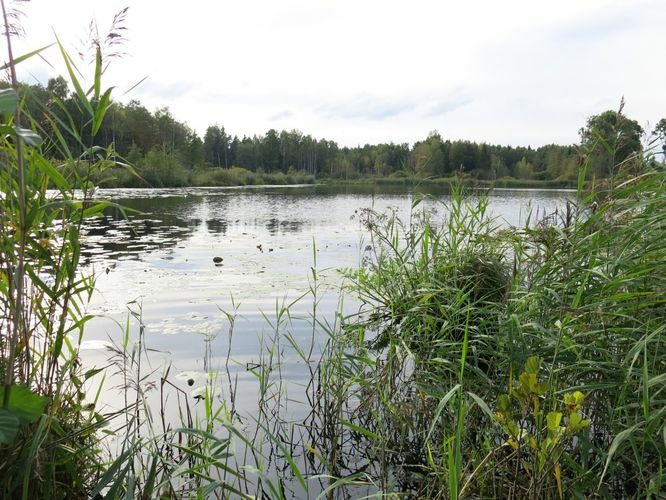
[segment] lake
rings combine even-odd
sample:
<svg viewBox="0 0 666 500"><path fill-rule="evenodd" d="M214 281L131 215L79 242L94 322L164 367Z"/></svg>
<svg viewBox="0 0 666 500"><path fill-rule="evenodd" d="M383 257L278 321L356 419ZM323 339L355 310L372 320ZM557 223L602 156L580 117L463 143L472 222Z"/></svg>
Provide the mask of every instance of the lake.
<svg viewBox="0 0 666 500"><path fill-rule="evenodd" d="M194 395L205 383L207 370L229 371L231 385L222 391L221 398L232 398L240 413L253 411L257 404L258 378L251 372L271 346L278 312L313 286L313 268L317 268L317 318L332 321L339 306L340 268L357 268L369 246L368 235L359 220L359 211L367 207L380 211L393 210L405 218L420 193L373 191L360 187L293 186L289 187L144 189L100 190L98 198L111 200L127 208L126 217L118 210L110 210L106 216L90 221L85 231L85 266L97 274L96 290L89 309L96 317L87 324L82 353L85 362L99 367L107 363L109 342L120 344L129 309L139 312L144 329L144 345L150 349L153 365L171 364L169 375L173 384ZM490 211L504 227L523 224L530 215L551 213L576 194L568 191L518 190L495 190L489 194ZM289 307L291 316L281 318L280 331L289 331L300 348L316 353L324 339L312 332L311 321L313 301L311 295ZM279 374L285 381L304 382L309 375L300 356L292 349L282 349ZM447 197L436 193L421 203L427 209L439 208L441 217L446 216L439 201ZM109 390L104 402L112 408L122 407L122 399ZM139 320L130 318L130 337L137 338ZM227 313L235 315L232 333Z"/></svg>
<svg viewBox="0 0 666 500"><path fill-rule="evenodd" d="M146 403L153 415L163 415L167 426L181 427L184 405L198 419L206 410L197 397L206 389L214 392L214 405L228 413L258 449L272 448L272 442L256 440L255 418L261 414L266 425L276 425L271 431L294 443L293 430L310 428L309 413L317 391L309 384L327 335L326 330L335 328L339 313L354 313L359 307L349 296L341 301L342 268L356 269L373 250L372 243L360 219L364 209L371 208L378 212L392 211L407 221L416 201L421 200L416 210L432 210L436 221L446 218L446 193L430 193L428 197L413 191L374 191L365 187L334 188L323 186L256 187L250 188L102 189L97 197L115 202L127 210L108 209L105 216L88 221L84 230L83 268L96 275L96 289L88 309L94 317L87 325L80 355L86 367L116 366L106 372L99 411L109 413L127 406L122 387L127 384L119 369L125 359L108 347L122 345L126 331L129 349L141 335L143 352L140 376L130 374L146 394ZM495 190L488 194L489 210L502 227L525 225L526 221L554 212L576 196L573 191ZM241 445L236 455L234 468L257 464L256 457ZM312 476L322 471L309 468L303 449L290 451L302 470ZM100 373L87 384L88 399L95 395L102 378ZM288 480L288 487L295 498L307 496L295 481ZM321 479L319 484L310 484L310 495L327 486Z"/></svg>

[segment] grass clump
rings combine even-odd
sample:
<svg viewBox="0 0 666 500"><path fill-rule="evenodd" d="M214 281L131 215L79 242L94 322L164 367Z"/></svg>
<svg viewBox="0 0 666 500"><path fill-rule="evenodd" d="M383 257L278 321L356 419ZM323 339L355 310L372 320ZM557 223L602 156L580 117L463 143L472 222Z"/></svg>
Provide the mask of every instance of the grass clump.
<svg viewBox="0 0 666 500"><path fill-rule="evenodd" d="M403 222L393 214L366 213L365 222L374 240L364 268L349 274L351 291L361 300L361 309L331 341L335 346L321 364L322 390L346 403L334 407L338 433L322 437L338 444L339 454L349 453L350 460L383 492L405 492L419 496L457 498L461 496L507 498L658 497L666 488L662 468L666 450L662 435L666 428L664 314L664 281L666 274L664 169L647 166L637 174L634 164L631 172L617 174L612 191L580 192L576 204L523 228L501 229L487 213L487 201L470 202L456 193L442 209L444 219L422 212Z"/></svg>

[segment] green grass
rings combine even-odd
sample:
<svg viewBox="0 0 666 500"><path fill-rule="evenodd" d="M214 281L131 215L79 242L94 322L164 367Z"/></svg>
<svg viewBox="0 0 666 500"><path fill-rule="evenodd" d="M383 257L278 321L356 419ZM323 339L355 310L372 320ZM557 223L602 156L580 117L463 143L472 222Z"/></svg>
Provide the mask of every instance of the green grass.
<svg viewBox="0 0 666 500"><path fill-rule="evenodd" d="M165 498L413 496L423 498L661 498L666 490L666 326L666 172L662 166L637 157L627 161L603 184L586 183L585 167L579 174L577 201L556 213L518 228L503 228L488 215L486 198L467 199L459 183L446 179L430 181L450 186L451 195L435 215L416 204L407 219L368 210L361 213L371 244L360 269L345 270L338 314L323 318L318 309L321 293L315 251L309 289L295 302L276 301L274 313L267 313L259 364L248 368L259 386L257 410L249 419L235 408L234 399L220 400L220 384L227 380L231 397L235 390L229 373L213 373L209 341L202 355L208 376L199 405L192 408L184 391L171 383L168 363L160 373L152 370L139 307L134 306L106 369L84 370L78 352L88 319L86 304L94 290L94 279L79 270L81 224L110 204L86 198L95 183L117 183L118 172L113 149L91 146L110 102L110 91L103 90L103 43L97 40L94 69L88 82L80 80L72 58L57 44L85 118L83 131L57 101L46 103L39 121L23 112L24 98L13 88L0 91L0 111L5 131L0 144L2 204L0 231L0 378L0 497L7 498ZM183 173L174 162L168 185L186 181L212 185L282 184L312 181L299 171L270 176L235 168ZM110 415L100 409L101 384L86 396L85 386L112 373L120 375L125 407ZM294 392L282 375L281 361L288 352L308 367L309 381ZM300 345L291 330L295 321L308 321L312 330L311 346ZM84 154L72 156L63 135L74 137ZM291 404L309 410L302 422L290 418ZM299 319L293 311L306 300L311 312ZM168 421L166 405L175 403L179 418ZM231 343L236 313L226 313ZM359 305L355 313L344 315L346 301ZM313 347L319 340L326 343L320 354ZM128 166L122 173L140 179ZM9 53L10 71L16 59ZM397 178L388 182L418 182Z"/></svg>
<svg viewBox="0 0 666 500"><path fill-rule="evenodd" d="M347 319L346 328L334 340L345 345L344 356L333 357L331 370L349 385L344 399L356 401L340 419L348 424L349 439L356 439L374 479L383 477L382 492L407 491L418 496L456 498L461 494L484 497L550 498L598 495L614 497L658 497L664 490L663 462L666 415L665 383L664 282L666 269L664 171L647 169L617 175L612 192L579 193L579 204L553 217L524 228L509 231L498 228L487 215L485 200L471 206L457 193L442 211L449 215L444 223L435 221L429 213L416 212L408 222L368 211L366 221L377 251L365 268L349 273L352 288L364 305L358 316ZM578 391L584 402L574 411L565 403ZM530 359L543 360L541 370L523 368ZM526 384L531 372L537 385L516 386L517 379ZM504 409L497 403L508 394Z"/></svg>

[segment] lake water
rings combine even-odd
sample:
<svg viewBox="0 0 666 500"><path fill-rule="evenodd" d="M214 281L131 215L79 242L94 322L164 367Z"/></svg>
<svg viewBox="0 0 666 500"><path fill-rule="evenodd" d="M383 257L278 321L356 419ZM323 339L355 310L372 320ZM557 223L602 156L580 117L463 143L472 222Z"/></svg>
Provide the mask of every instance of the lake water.
<svg viewBox="0 0 666 500"><path fill-rule="evenodd" d="M172 382L187 391L194 391L205 381L205 370L230 369L236 386L235 403L241 412L255 409L258 381L248 368L260 363L260 353L274 335L276 312L312 287L312 267L317 269L319 291L317 317L332 320L338 307L340 276L336 269L358 267L369 241L357 215L361 209L394 210L407 217L417 193L371 192L363 188L335 189L318 186L231 188L137 189L100 190L99 198L111 200L128 208L127 220L118 210L89 223L85 238L85 263L98 275L90 312L97 316L87 325L82 354L87 363L102 366L109 355L104 348L109 342L120 343L129 308L141 312L146 346L152 350L154 363L171 363ZM505 226L523 224L530 213L551 213L575 195L567 191L496 190L489 194L490 211ZM313 341L310 323L296 318L312 316L312 298L307 298L289 308L293 317L279 328L289 331L301 347L308 350ZM306 377L302 359L286 350L280 361L281 377L296 382ZM439 207L446 195L436 195L422 202L426 208ZM231 337L230 324L224 312L237 314ZM131 337L138 335L138 320L131 319ZM114 407L123 403L112 396L104 401ZM210 366L203 366L206 349L210 352ZM315 338L315 352L323 339ZM192 388L187 385L189 378L196 382ZM216 265L215 256L224 259Z"/></svg>

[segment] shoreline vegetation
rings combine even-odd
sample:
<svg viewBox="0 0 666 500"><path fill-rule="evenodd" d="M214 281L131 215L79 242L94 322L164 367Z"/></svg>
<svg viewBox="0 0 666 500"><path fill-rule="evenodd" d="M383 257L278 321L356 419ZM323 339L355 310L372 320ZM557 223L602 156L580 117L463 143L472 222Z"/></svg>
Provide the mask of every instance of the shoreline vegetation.
<svg viewBox="0 0 666 500"><path fill-rule="evenodd" d="M17 83L17 88L24 99L23 108L45 138L44 155L57 163L69 154L79 158L85 149L80 142L107 151L106 159L114 164L103 172L91 172L91 181L102 187L156 187L225 186L327 182L389 184L393 183L428 184L447 183L446 179L461 177L466 184L505 187L575 187L582 167L586 165L586 181L592 181L609 177L615 167L643 153L654 162L662 161L666 146L666 118L660 119L652 131L646 131L636 122L623 113L624 103L616 110L608 110L590 117L579 132L580 143L565 145L550 144L538 147L502 145L447 138L435 131L413 145L389 143L351 147L340 146L335 141L314 137L297 130L268 130L265 134L241 137L228 133L224 126L210 125L202 137L163 107L152 112L135 99L126 104L113 101L109 93L105 113L92 136L86 131L77 139L66 133L51 141L55 126L71 130L86 120L86 110L80 107L77 94L63 77L50 78L46 85Z"/></svg>
<svg viewBox="0 0 666 500"><path fill-rule="evenodd" d="M14 72L16 63L41 51L15 58L7 32L10 85L0 91L2 213L0 219L0 498L339 498L366 497L563 499L568 498L664 498L666 483L666 168L640 142L640 127L618 110L591 117L580 138L588 153L569 164L573 171L550 180L575 178L578 197L567 209L521 227L504 230L488 215L486 198L466 198L458 183L444 205L445 221L437 223L416 203L407 220L369 210L359 214L373 242L358 269L340 270L347 279L340 298L351 297L362 305L355 314L323 318L316 308L321 298L315 251L309 277L310 287L299 300L308 303L313 346L298 345L293 336L290 304L277 303L258 363L246 366L258 384L257 408L252 415L239 414L230 371L214 372L209 344L202 356L207 378L196 399L175 384L170 365L153 369L138 306L132 303L106 366L85 368L79 358L96 278L80 269L83 223L114 204L88 198L88 192L117 176L123 136L104 127L110 117L128 107L115 105L101 81L124 30L125 10L116 16L107 37L91 39L92 75L87 82L77 75L75 60L55 41L69 78L55 81L44 99L26 98ZM137 149L121 171L167 186L179 179L177 124L164 112L165 131L157 148ZM444 141L434 135L404 152L406 165L424 177L432 176ZM297 400L287 390L279 362L288 349L310 372ZM125 407L111 412L103 406L106 376L119 375ZM514 168L538 173L540 168L520 152ZM295 422L289 417L290 404L308 409L306 418ZM271 147L276 133L246 143ZM222 313L232 338L236 311ZM316 163L307 153L300 157L308 174ZM166 406L175 404L179 421L168 421ZM344 162L364 148L351 148L338 158ZM231 398L221 398L220 384L228 384ZM325 339L322 353L312 350L316 339ZM226 147L214 153L221 173L221 163ZM449 143L451 149L465 152L465 143ZM469 151L484 149L469 142ZM6 27L5 1L0 0Z"/></svg>
<svg viewBox="0 0 666 500"><path fill-rule="evenodd" d="M478 188L553 189L575 189L577 185L576 180L547 180L504 178L493 180L478 179L468 175L457 175L449 177L423 177L401 173L385 177L379 176L369 176L352 179L344 179L321 176L317 177L304 171L290 169L286 173L280 172L275 173L255 172L239 167L211 168L195 170L180 182L167 185L149 185L136 177L127 177L125 181L109 180L99 187L112 188L130 188L224 187L308 185L339 186L352 186L380 188L385 187L395 187L451 190L451 186L461 184L471 189Z"/></svg>

